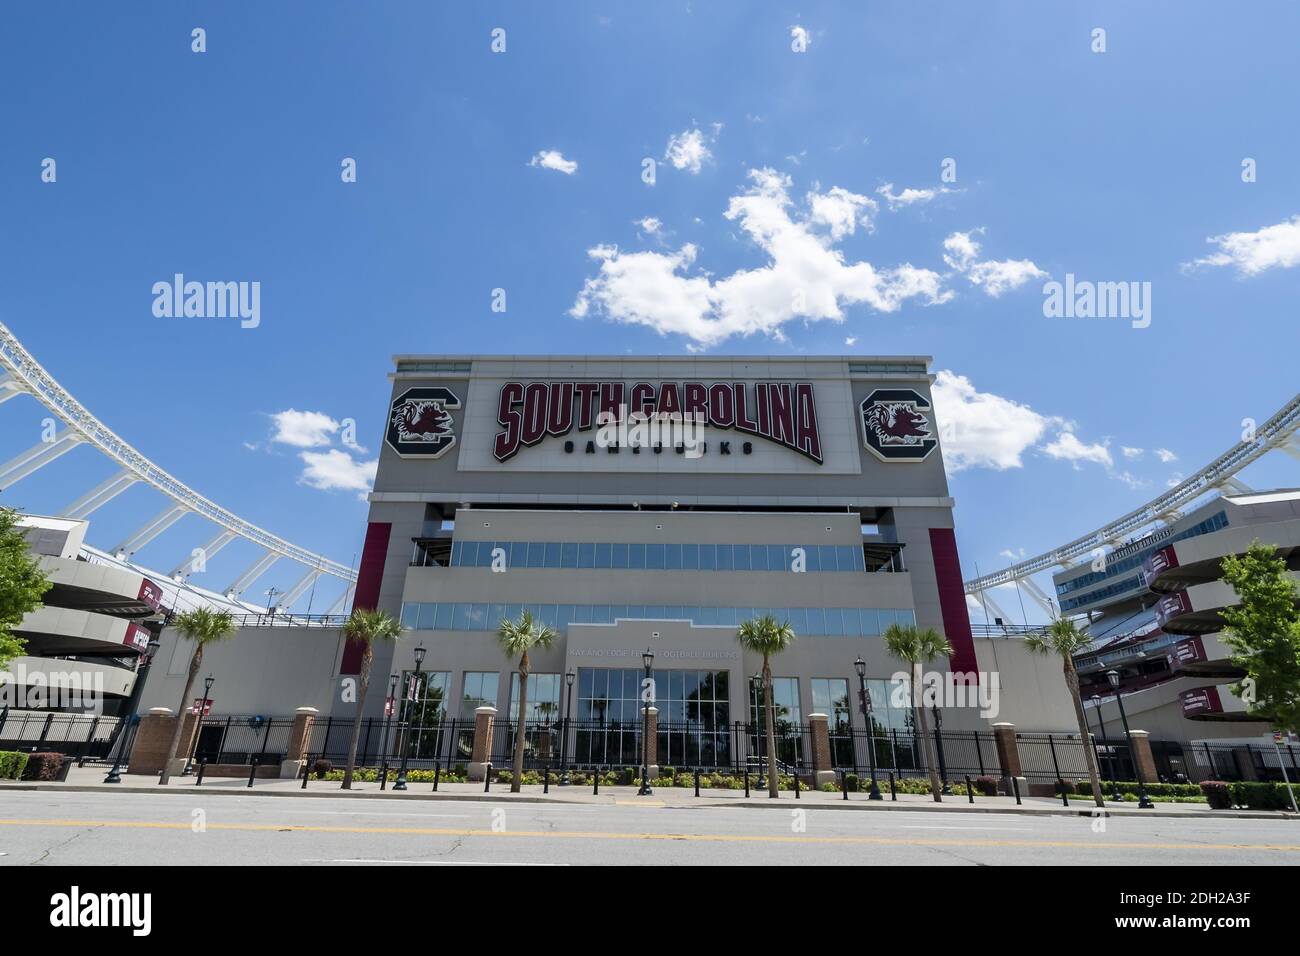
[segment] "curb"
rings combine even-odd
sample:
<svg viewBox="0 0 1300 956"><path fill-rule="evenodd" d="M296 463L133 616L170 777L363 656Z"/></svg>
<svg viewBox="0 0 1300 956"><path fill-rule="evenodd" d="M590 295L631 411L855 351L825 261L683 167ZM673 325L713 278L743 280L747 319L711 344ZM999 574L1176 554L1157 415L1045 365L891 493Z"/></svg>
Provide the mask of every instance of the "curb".
<svg viewBox="0 0 1300 956"><path fill-rule="evenodd" d="M1049 807L961 805L884 801L877 806L868 801L797 802L791 797L773 803L757 800L701 798L708 801L697 806L690 804L658 805L656 809L736 808L755 809L799 808L869 812L945 812L1025 815L1029 816L1134 817L1142 819L1219 819L1298 820L1300 816L1290 811L1220 811L1158 810L1148 813L1135 807L1112 808L1108 806L1098 814L1093 806L1082 808L1058 806ZM489 793L407 792L399 795L386 791L347 791L277 790L223 787L161 787L20 783L0 783L0 791L88 793L117 793L171 795L200 794L204 795L366 800L494 802L510 801L565 806L614 806L618 795L610 792L608 800L596 801L565 800L552 795L501 792Z"/></svg>

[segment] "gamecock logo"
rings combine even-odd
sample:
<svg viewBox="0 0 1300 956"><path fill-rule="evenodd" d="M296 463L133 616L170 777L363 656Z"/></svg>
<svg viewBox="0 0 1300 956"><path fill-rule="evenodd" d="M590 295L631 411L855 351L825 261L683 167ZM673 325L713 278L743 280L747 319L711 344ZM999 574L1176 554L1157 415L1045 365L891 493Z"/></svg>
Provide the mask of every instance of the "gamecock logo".
<svg viewBox="0 0 1300 956"><path fill-rule="evenodd" d="M386 438L389 445L403 457L438 457L455 444L456 438L453 421L450 411L462 407L459 398L445 387L419 387L406 390L394 400L391 407Z"/></svg>
<svg viewBox="0 0 1300 956"><path fill-rule="evenodd" d="M926 413L931 407L930 402L913 389L876 389L860 405L860 415L865 446L884 461L923 461L937 445L937 440L932 436L931 425Z"/></svg>

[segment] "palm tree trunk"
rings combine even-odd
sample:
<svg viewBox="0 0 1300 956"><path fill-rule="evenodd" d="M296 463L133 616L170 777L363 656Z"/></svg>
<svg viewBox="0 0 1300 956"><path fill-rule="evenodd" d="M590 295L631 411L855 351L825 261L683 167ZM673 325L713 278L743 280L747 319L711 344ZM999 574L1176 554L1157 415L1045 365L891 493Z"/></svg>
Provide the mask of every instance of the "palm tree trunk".
<svg viewBox="0 0 1300 956"><path fill-rule="evenodd" d="M921 735L934 802L942 802L942 783L937 772L937 760L924 706L917 703L920 685L920 665L916 664L914 668L912 684L912 700L915 721Z"/></svg>
<svg viewBox="0 0 1300 956"><path fill-rule="evenodd" d="M176 756L182 732L187 705L192 688L202 661L203 647L202 643L196 643L190 662L186 681L177 710L176 721L159 782L159 785L168 785L170 778L170 767ZM201 712L196 718L195 733L197 733L197 722L202 717Z"/></svg>
<svg viewBox="0 0 1300 956"><path fill-rule="evenodd" d="M779 781L776 754L774 710L774 698L772 684L772 677L768 657L764 654L763 675L765 706L765 723L767 766L769 797L777 799L779 792Z"/></svg>
<svg viewBox="0 0 1300 956"><path fill-rule="evenodd" d="M1077 672L1070 655L1063 655L1063 667L1064 675L1074 708L1089 774L1095 805L1104 809L1105 805L1096 758L1096 751L1091 742L1085 714L1082 706Z"/></svg>
<svg viewBox="0 0 1300 956"><path fill-rule="evenodd" d="M364 649L358 676L358 695L357 706L350 738L348 756L341 788L350 791L354 773L361 726L373 659L373 651L371 643L367 642ZM399 720L399 735L401 729Z"/></svg>
<svg viewBox="0 0 1300 956"><path fill-rule="evenodd" d="M520 792L522 780L525 744L527 693L527 680L529 669L529 660L526 650L521 657L519 669L519 713L517 721L513 755L511 789L512 793Z"/></svg>

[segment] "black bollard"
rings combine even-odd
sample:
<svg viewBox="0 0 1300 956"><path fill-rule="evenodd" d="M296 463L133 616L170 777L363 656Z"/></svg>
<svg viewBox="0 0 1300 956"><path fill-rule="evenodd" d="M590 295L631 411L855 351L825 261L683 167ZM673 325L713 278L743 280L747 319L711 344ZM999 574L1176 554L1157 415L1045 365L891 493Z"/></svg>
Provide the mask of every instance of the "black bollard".
<svg viewBox="0 0 1300 956"><path fill-rule="evenodd" d="M593 795L599 795L600 773L599 768L595 768L593 771Z"/></svg>
<svg viewBox="0 0 1300 956"><path fill-rule="evenodd" d="M891 801L897 801L897 793L895 787L895 781L894 774L892 771L888 773L889 781L889 786L891 794Z"/></svg>
<svg viewBox="0 0 1300 956"><path fill-rule="evenodd" d="M1068 793L1066 787L1062 785L1061 791L1061 795L1064 807L1069 807Z"/></svg>
<svg viewBox="0 0 1300 956"><path fill-rule="evenodd" d="M386 758L381 765L380 786L381 791L386 790L386 786L388 774L388 767Z"/></svg>
<svg viewBox="0 0 1300 956"><path fill-rule="evenodd" d="M972 804L974 803L974 793L971 779L969 775L965 775L965 780L968 793L968 802Z"/></svg>
<svg viewBox="0 0 1300 956"><path fill-rule="evenodd" d="M435 773L433 783L433 793L438 791L440 775L440 761L435 761Z"/></svg>
<svg viewBox="0 0 1300 956"><path fill-rule="evenodd" d="M750 797L750 782L748 769L745 769L744 774L744 785L746 798Z"/></svg>
<svg viewBox="0 0 1300 956"><path fill-rule="evenodd" d="M846 772L841 770L841 784L842 798L844 801L848 801L848 791L846 779Z"/></svg>
<svg viewBox="0 0 1300 956"><path fill-rule="evenodd" d="M199 765L199 770L196 779L195 786L201 786L203 782L204 773L206 765L206 758L200 758Z"/></svg>
<svg viewBox="0 0 1300 956"><path fill-rule="evenodd" d="M484 793L490 792L491 776L491 764L487 763L485 766L485 780Z"/></svg>
<svg viewBox="0 0 1300 956"><path fill-rule="evenodd" d="M310 760L304 760L303 775L302 783L300 789L306 790L310 772Z"/></svg>
<svg viewBox="0 0 1300 956"><path fill-rule="evenodd" d="M1018 781L1018 777L1012 776L1012 786L1015 799L1017 806L1021 805L1021 795Z"/></svg>
<svg viewBox="0 0 1300 956"><path fill-rule="evenodd" d="M257 763L254 761L250 763L250 772L246 787L248 788L252 788L257 767Z"/></svg>
<svg viewBox="0 0 1300 956"><path fill-rule="evenodd" d="M543 768L543 790L544 794L549 794L549 767L547 766Z"/></svg>
<svg viewBox="0 0 1300 956"><path fill-rule="evenodd" d="M694 794L696 797L700 797L700 775L698 765L694 771Z"/></svg>

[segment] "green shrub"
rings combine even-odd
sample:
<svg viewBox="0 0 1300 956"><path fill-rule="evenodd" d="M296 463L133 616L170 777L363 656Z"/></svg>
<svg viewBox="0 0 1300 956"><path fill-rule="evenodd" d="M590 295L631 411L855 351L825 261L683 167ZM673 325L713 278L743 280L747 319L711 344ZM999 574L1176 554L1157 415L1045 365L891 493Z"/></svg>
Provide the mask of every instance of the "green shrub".
<svg viewBox="0 0 1300 956"><path fill-rule="evenodd" d="M9 751L0 751L0 779L8 779L17 780L21 778L25 770L28 759L28 753Z"/></svg>
<svg viewBox="0 0 1300 956"><path fill-rule="evenodd" d="M1284 784L1273 782L1235 782L1228 785L1233 803L1250 810L1290 810L1292 805ZM1298 785L1292 785L1293 789Z"/></svg>

